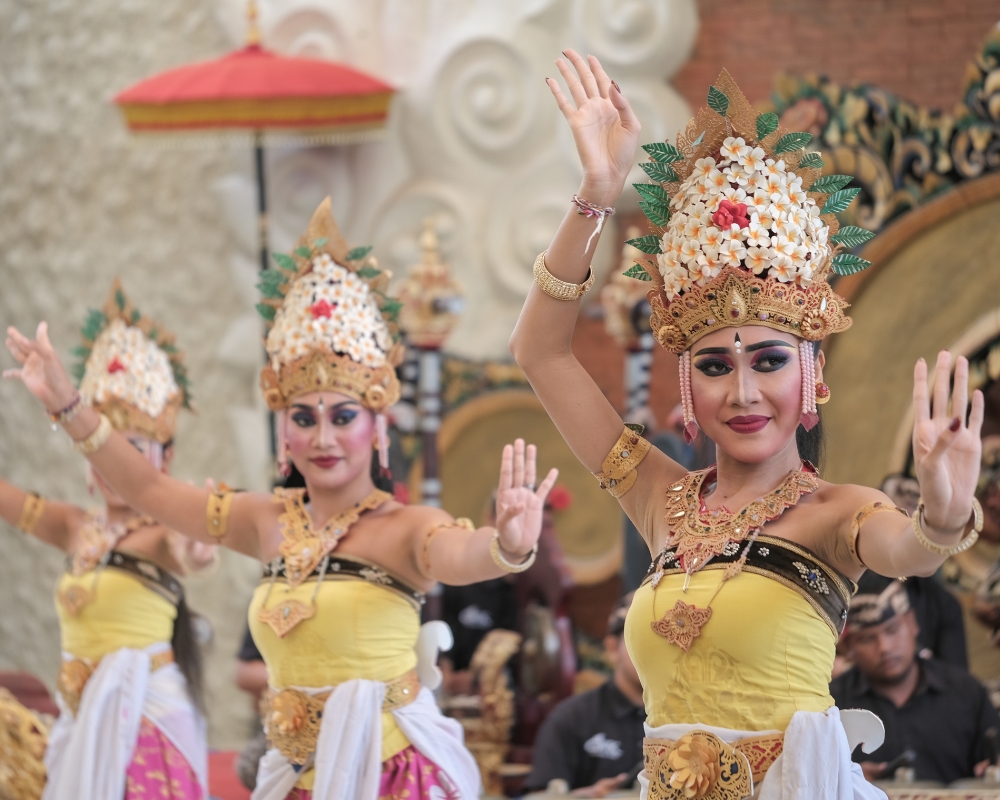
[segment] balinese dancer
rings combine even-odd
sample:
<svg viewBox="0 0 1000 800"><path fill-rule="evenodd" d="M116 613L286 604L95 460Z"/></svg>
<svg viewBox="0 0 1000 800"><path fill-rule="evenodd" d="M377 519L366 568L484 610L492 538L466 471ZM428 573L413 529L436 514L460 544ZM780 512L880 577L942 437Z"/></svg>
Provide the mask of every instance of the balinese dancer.
<svg viewBox="0 0 1000 800"><path fill-rule="evenodd" d="M383 467L387 462L386 409L399 399L399 385L394 369L402 350L393 340L396 304L384 294L390 275L378 270L364 249L348 249L325 200L292 256L277 258L278 268L262 273L263 313L270 323L261 383L267 405L276 413L280 467L287 472L293 464L305 479L306 490L278 490L272 495L205 491L176 482L149 467L99 413L85 408L64 425L116 491L142 511L202 542L219 542L268 564L248 612L253 635L268 667L271 690L265 722L271 746L261 763L254 800L375 798L477 798L481 785L474 759L464 747L460 724L439 714L430 691L417 680L419 612L425 593L434 583L465 584L524 570L534 561L546 495L557 477L553 469L535 490L535 451L519 441L503 450L496 527L473 529L435 508L402 505L374 487L371 469L375 450ZM8 345L22 367L14 371L50 411L73 397L69 381L44 335L32 342L11 328Z"/></svg>
<svg viewBox="0 0 1000 800"><path fill-rule="evenodd" d="M23 531L69 554L69 561L55 594L64 654L58 684L59 715L44 758L49 771L44 800L161 797L177 800L208 797L206 733L201 711L201 662L182 586L177 577L209 567L217 548L191 541L131 507L88 464L88 483L103 495L104 507L89 511L65 503L51 502L0 480L0 516ZM53 425L77 419L85 408L102 413L146 470L165 475L171 459L178 410L190 406L186 374L171 334L135 309L116 279L103 311L92 311L84 328L79 392L69 386L60 404L51 405ZM44 324L37 335L48 342Z"/></svg>
<svg viewBox="0 0 1000 800"><path fill-rule="evenodd" d="M816 402L828 399L818 345L824 336L847 329L846 304L827 284L828 273L856 271L865 262L844 250L869 236L859 228L838 228L835 215L855 196L845 176L821 176L822 158L803 149L810 135L780 131L775 114L757 115L726 72L709 92L709 103L673 144L646 145L653 163L642 164L654 182L637 186L655 233L635 242L651 259L629 271L651 282L652 329L661 345L679 356L687 435L702 429L717 444L717 466L690 474L628 428L574 356L570 345L580 299L590 286L591 238L616 201L633 161L640 126L629 104L598 62L569 51L557 63L570 93L547 81L572 130L584 170L582 186L549 249L535 261L535 280L512 338L511 349L572 449L622 505L656 556L627 616L626 642L642 681L648 718L642 797L738 799L758 792L761 800L845 800L883 796L849 759L859 731L869 750L880 745L876 718L837 710L827 686L854 581L867 569L890 576L932 574L948 554L967 548L976 538L982 515L973 497L978 473L983 397L975 392L967 422L967 361L959 358L949 398L950 355L941 352L930 399L925 362L915 365L913 452L923 500L911 520L876 489L823 482L798 449L796 431L816 426Z"/></svg>

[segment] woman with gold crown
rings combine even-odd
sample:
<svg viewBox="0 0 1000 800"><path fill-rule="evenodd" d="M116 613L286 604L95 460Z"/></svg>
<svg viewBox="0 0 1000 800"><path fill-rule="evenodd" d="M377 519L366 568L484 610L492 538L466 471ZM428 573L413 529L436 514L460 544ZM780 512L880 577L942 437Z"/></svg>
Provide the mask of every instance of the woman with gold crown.
<svg viewBox="0 0 1000 800"><path fill-rule="evenodd" d="M160 797L189 800L208 797L206 729L200 710L202 685L200 656L179 576L206 569L214 561L217 547L190 541L133 508L113 490L100 471L88 469L88 483L102 494L105 507L88 511L66 503L50 502L0 480L0 518L70 555L66 572L60 581L56 597L64 655L58 682L60 716L51 734L45 758L48 774L44 800ZM105 415L146 470L165 475L171 461L178 409L191 406L186 373L172 336L134 308L116 279L103 311L91 311L83 331L79 393L68 386L63 403L51 406L53 424L74 421L88 406ZM38 330L39 341L48 343L44 323Z"/></svg>
<svg viewBox="0 0 1000 800"><path fill-rule="evenodd" d="M804 455L818 420L816 403L829 398L819 344L826 335L847 329L846 303L829 288L828 274L855 272L867 264L847 251L871 235L856 227L839 228L834 213L845 208L858 190L844 189L848 176L822 176L822 158L804 150L810 135L780 130L776 114L756 114L725 71L709 92L708 105L672 143L645 145L653 161L641 165L654 182L636 185L654 233L632 242L651 257L626 273L651 282L652 329L661 345L678 355L687 437L702 429L717 444L717 465L693 474L654 449L622 420L572 354L571 340L581 298L593 282L591 240L616 202L633 162L640 126L629 104L595 58L568 51L556 63L568 86L569 98L551 78L547 83L572 129L584 170L582 186L551 245L535 262L535 280L511 340L511 350L570 446L636 524L655 558L627 616L626 642L642 681L647 715L642 798L846 800L882 796L850 761L853 748L862 740L868 752L881 743L878 719L836 709L827 689L836 646L856 580L867 568L886 575L930 575L947 556L971 546L983 521L975 496L984 403L976 391L967 422L967 362L959 357L949 398L950 355L941 352L929 397L926 363L915 365L913 451L923 499L912 520L899 513L885 495L868 487L825 483Z"/></svg>
<svg viewBox="0 0 1000 800"><path fill-rule="evenodd" d="M260 311L270 323L261 383L267 405L275 412L281 471L296 467L305 480L306 490L277 489L273 495L206 491L174 481L149 466L96 410L85 408L63 424L108 482L131 504L198 541L220 543L265 562L265 576L254 595L249 614L252 633L267 665L270 685L265 722L271 748L262 759L253 800L324 800L394 798L478 798L481 784L475 761L464 747L459 723L441 715L427 686L440 677L431 663L419 662L414 648L427 653L429 636L420 633L419 609L434 581L464 585L527 569L535 559L544 501L558 474L553 469L535 490L535 449L520 441L504 449L497 502L497 528L476 528L435 508L402 505L373 485L373 447L387 468L386 409L399 399L399 385L394 368L403 351L392 339L399 305L384 294L391 275L377 269L364 248L349 250L335 225L328 199L321 204L293 255L276 257L279 268L262 272ZM73 390L45 335L31 341L11 327L7 345L22 367L7 374L20 378L51 412L70 402Z"/></svg>

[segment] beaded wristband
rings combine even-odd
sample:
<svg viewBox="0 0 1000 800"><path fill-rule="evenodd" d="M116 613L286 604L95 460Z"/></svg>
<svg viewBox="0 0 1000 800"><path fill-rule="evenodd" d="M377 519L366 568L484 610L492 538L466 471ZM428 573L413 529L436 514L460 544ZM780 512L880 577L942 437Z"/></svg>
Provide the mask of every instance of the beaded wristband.
<svg viewBox="0 0 1000 800"><path fill-rule="evenodd" d="M937 555L952 556L967 550L977 541L984 524L983 510L978 500L973 496L972 530L961 540L957 544L950 546L944 546L931 541L923 531L920 519L925 507L922 497L918 500L918 506L911 518L913 531L918 541L924 548Z"/></svg>
<svg viewBox="0 0 1000 800"><path fill-rule="evenodd" d="M497 531L491 539L490 548L490 554L493 561L499 568L509 573L518 573L523 572L532 566L536 559L538 548L537 541L525 562L518 564L513 564L506 559L500 549L499 538L499 531Z"/></svg>
<svg viewBox="0 0 1000 800"><path fill-rule="evenodd" d="M59 411L50 414L50 418L53 423L53 430L57 429L57 424L67 424L74 419L82 408L82 400L81 395L77 392L69 404Z"/></svg>
<svg viewBox="0 0 1000 800"><path fill-rule="evenodd" d="M545 266L544 259L547 251L543 251L535 260L533 270L534 281L542 291L554 299L564 301L575 301L583 297L592 287L596 279L592 269L588 270L588 278L581 284L576 284L560 280L551 274Z"/></svg>
<svg viewBox="0 0 1000 800"><path fill-rule="evenodd" d="M112 426L107 416L101 413L99 424L92 434L82 440L73 442L74 449L86 456L94 453L106 444L112 433Z"/></svg>
<svg viewBox="0 0 1000 800"><path fill-rule="evenodd" d="M612 216L615 212L614 207L602 207L581 198L575 193L572 198L572 202L577 208L577 213L588 218L596 217L598 221L595 229L592 233L587 242L584 253L588 253L592 240L601 232L606 217Z"/></svg>

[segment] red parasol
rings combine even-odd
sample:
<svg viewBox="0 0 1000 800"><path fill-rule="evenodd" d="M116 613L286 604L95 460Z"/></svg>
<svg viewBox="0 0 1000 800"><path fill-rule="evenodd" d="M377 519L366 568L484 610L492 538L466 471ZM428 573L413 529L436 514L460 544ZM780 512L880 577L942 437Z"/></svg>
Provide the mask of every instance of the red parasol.
<svg viewBox="0 0 1000 800"><path fill-rule="evenodd" d="M249 30L247 46L220 58L178 67L147 78L119 93L113 100L121 109L131 131L146 134L251 132L255 144L261 240L261 266L268 269L265 183L263 157L263 134L271 132L336 143L362 140L384 126L394 88L379 80L342 64L310 58L288 57L267 50L260 45L255 0L248 3Z"/></svg>

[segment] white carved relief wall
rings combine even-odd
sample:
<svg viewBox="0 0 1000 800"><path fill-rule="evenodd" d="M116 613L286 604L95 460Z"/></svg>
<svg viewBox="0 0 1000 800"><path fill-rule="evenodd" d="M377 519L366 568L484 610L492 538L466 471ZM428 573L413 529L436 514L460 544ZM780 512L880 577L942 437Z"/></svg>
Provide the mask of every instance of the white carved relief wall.
<svg viewBox="0 0 1000 800"><path fill-rule="evenodd" d="M682 129L691 111L667 81L688 57L698 27L695 0L513 0L501 3L470 0L261 0L260 15L264 44L282 52L339 60L385 79L399 89L383 141L336 148L272 149L268 155L269 200L272 211L272 249L288 248L320 199L330 193L341 226L352 244L373 244L379 261L398 275L418 257L417 237L424 217L435 216L445 257L467 290L465 315L445 347L456 354L477 358L507 358L506 342L531 280L531 264L552 236L582 175L570 135L542 79L557 74L553 61L567 46L599 56L631 100L643 124L643 141L662 140ZM246 35L243 0L216 0L220 19L236 44ZM226 203L249 210L252 187L247 179L227 179ZM238 268L250 276L256 268L251 231L247 227ZM597 271L606 272L618 258L609 235L598 252ZM618 208L635 206L635 192L629 187ZM646 180L637 168L633 180Z"/></svg>

